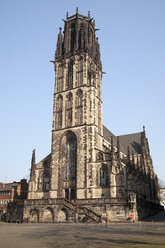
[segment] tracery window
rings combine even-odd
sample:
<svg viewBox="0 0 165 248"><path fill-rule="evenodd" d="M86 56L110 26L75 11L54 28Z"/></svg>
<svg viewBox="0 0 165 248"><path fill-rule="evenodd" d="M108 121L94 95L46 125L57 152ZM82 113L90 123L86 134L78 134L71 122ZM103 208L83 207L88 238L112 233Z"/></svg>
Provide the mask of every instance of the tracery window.
<svg viewBox="0 0 165 248"><path fill-rule="evenodd" d="M67 127L72 125L72 102L73 100L72 93L69 93L66 98L66 103L65 107L66 111L64 112L66 112L65 117L65 123Z"/></svg>
<svg viewBox="0 0 165 248"><path fill-rule="evenodd" d="M68 69L66 81L66 89L72 89L73 87L73 61L70 61L68 65Z"/></svg>
<svg viewBox="0 0 165 248"><path fill-rule="evenodd" d="M44 167L49 167L48 161L44 161L43 164Z"/></svg>
<svg viewBox="0 0 165 248"><path fill-rule="evenodd" d="M108 170L106 165L102 165L99 172L99 185L102 186L108 186Z"/></svg>
<svg viewBox="0 0 165 248"><path fill-rule="evenodd" d="M99 101L98 103L98 132L101 133L101 124L102 126L101 117L101 105Z"/></svg>
<svg viewBox="0 0 165 248"><path fill-rule="evenodd" d="M79 49L84 48L84 40L85 42L84 35L84 27L82 23L80 25L79 36L78 41Z"/></svg>
<svg viewBox="0 0 165 248"><path fill-rule="evenodd" d="M58 69L57 77L56 81L56 85L58 86L56 86L57 92L59 92L63 91L63 68L61 64Z"/></svg>
<svg viewBox="0 0 165 248"><path fill-rule="evenodd" d="M103 159L103 154L100 152L98 152L96 158L97 161L102 161Z"/></svg>
<svg viewBox="0 0 165 248"><path fill-rule="evenodd" d="M76 144L76 140L75 136L71 135L69 135L66 140L66 144L65 159L65 177L67 180L72 179L74 179L76 175L76 150L77 152Z"/></svg>
<svg viewBox="0 0 165 248"><path fill-rule="evenodd" d="M83 120L83 94L82 90L78 90L76 94L76 104L75 102L76 110L75 116L76 122L76 124L82 124Z"/></svg>
<svg viewBox="0 0 165 248"><path fill-rule="evenodd" d="M75 26L75 24L72 24L71 27L71 51L75 50L74 49L76 37Z"/></svg>
<svg viewBox="0 0 165 248"><path fill-rule="evenodd" d="M62 118L63 104L63 99L61 95L60 94L57 98L56 105L56 129L63 127L62 126Z"/></svg>
<svg viewBox="0 0 165 248"><path fill-rule="evenodd" d="M76 76L76 86L78 87L82 85L83 85L83 58L80 58L80 60L78 60L78 64Z"/></svg>
<svg viewBox="0 0 165 248"><path fill-rule="evenodd" d="M50 187L50 177L49 172L45 171L44 171L42 175L39 177L38 184L38 189L44 191L49 191Z"/></svg>

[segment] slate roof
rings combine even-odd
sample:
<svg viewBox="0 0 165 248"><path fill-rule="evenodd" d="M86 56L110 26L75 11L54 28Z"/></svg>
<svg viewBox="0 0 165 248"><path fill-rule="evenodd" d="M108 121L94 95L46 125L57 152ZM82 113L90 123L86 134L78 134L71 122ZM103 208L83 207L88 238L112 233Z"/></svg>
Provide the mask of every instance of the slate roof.
<svg viewBox="0 0 165 248"><path fill-rule="evenodd" d="M130 147L130 152L132 152L132 151L136 154L141 154L141 132L137 132L139 133L136 133L124 135L119 136L119 138L121 150L124 154L127 154L128 146ZM104 126L103 127L103 135L104 139L111 143L111 136L113 136L113 142L115 147L117 147L117 136L116 136Z"/></svg>

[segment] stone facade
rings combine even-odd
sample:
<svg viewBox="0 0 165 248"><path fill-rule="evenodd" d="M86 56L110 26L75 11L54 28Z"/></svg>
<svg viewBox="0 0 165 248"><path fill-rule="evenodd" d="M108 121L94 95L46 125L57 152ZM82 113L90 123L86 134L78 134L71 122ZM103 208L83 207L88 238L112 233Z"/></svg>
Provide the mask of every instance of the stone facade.
<svg viewBox="0 0 165 248"><path fill-rule="evenodd" d="M134 220L142 218L159 210L159 194L158 181L154 171L150 154L149 147L144 128L142 132L134 134L125 135L117 137L104 127L102 121L102 106L101 91L102 67L98 39L95 35L95 21L90 17L90 13L86 16L80 15L77 8L76 14L70 17L66 16L63 35L60 27L58 36L54 62L55 74L55 83L53 117L51 154L37 164L35 160L35 150L33 151L30 177L28 193L28 198L24 206L24 221L83 221L87 218L99 222L104 219L115 221L127 220L131 214Z"/></svg>

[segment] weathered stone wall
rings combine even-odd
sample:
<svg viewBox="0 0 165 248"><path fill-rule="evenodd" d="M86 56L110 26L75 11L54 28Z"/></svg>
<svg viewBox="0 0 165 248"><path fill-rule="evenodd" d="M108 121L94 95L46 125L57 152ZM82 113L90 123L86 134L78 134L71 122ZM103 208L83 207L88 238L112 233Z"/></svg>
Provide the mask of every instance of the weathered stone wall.
<svg viewBox="0 0 165 248"><path fill-rule="evenodd" d="M36 201L31 204L27 202L24 209L24 219L28 221L75 221L78 217L78 213L77 209L79 205L85 207L97 220L99 214L111 221L127 220L131 214L134 219L143 218L148 212L153 213L156 206L159 202L159 196L158 181L153 169L152 161L149 150L148 141L145 135L145 129L141 134L140 154L128 153L121 152L119 138L117 138L117 144L113 145L113 134L110 143L103 138L102 107L101 90L102 68L100 57L100 52L98 40L95 36L95 24L90 17L83 17L78 18L78 12L75 17L67 18L65 26L64 38L60 28L55 56L55 78L54 99L51 154L39 163L35 164L35 154L33 151L31 175L29 183L28 199L40 199L40 203ZM66 164L67 160L66 155L66 148L67 138L70 134L74 139L76 146L76 172L74 176L70 177L66 177ZM43 191L40 187L40 179L45 172L50 173L50 188L48 192ZM71 201L72 190L75 190L74 202L78 206L67 205L64 198ZM84 217L84 213L79 211L81 221Z"/></svg>

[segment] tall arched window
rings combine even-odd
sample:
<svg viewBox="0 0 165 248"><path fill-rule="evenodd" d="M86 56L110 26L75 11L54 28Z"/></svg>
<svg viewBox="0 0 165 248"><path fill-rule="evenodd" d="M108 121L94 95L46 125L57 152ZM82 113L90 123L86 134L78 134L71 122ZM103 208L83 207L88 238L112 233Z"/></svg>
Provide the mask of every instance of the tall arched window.
<svg viewBox="0 0 165 248"><path fill-rule="evenodd" d="M101 133L101 124L102 126L101 117L101 105L99 101L98 102L98 132Z"/></svg>
<svg viewBox="0 0 165 248"><path fill-rule="evenodd" d="M67 180L72 179L74 179L76 176L76 155L77 151L76 144L76 137L73 135L68 135L68 137L66 139L66 143L65 160L65 177Z"/></svg>
<svg viewBox="0 0 165 248"><path fill-rule="evenodd" d="M84 36L84 26L81 22L80 26L78 39L78 43L79 49L84 48L85 39Z"/></svg>
<svg viewBox="0 0 165 248"><path fill-rule="evenodd" d="M63 127L62 126L62 117L63 103L63 99L61 95L60 94L57 98L56 105L56 129Z"/></svg>
<svg viewBox="0 0 165 248"><path fill-rule="evenodd" d="M63 91L63 69L62 65L60 65L57 72L56 87L57 92L59 92Z"/></svg>
<svg viewBox="0 0 165 248"><path fill-rule="evenodd" d="M98 152L96 157L96 161L102 161L103 159L103 153L102 152Z"/></svg>
<svg viewBox="0 0 165 248"><path fill-rule="evenodd" d="M65 107L66 111L64 112L66 112L65 117L65 123L67 127L72 125L72 99L73 101L72 93L69 93L66 98L66 103Z"/></svg>
<svg viewBox="0 0 165 248"><path fill-rule="evenodd" d="M70 61L68 65L68 70L66 80L66 89L72 89L73 87L73 61Z"/></svg>
<svg viewBox="0 0 165 248"><path fill-rule="evenodd" d="M44 191L49 191L50 187L50 177L49 172L45 171L44 171L42 175L39 177L38 184L38 189Z"/></svg>
<svg viewBox="0 0 165 248"><path fill-rule="evenodd" d="M83 120L83 94L82 90L78 90L76 94L76 104L75 102L76 110L75 116L76 122L76 124L82 124Z"/></svg>
<svg viewBox="0 0 165 248"><path fill-rule="evenodd" d="M82 85L83 85L83 58L82 57L78 60L78 64L76 76L76 86L78 87Z"/></svg>
<svg viewBox="0 0 165 248"><path fill-rule="evenodd" d="M50 187L50 176L48 172L44 172L43 177L43 191L49 191Z"/></svg>
<svg viewBox="0 0 165 248"><path fill-rule="evenodd" d="M108 186L108 181L109 183L108 176L108 170L107 165L103 164L100 169L99 172L99 186Z"/></svg>
<svg viewBox="0 0 165 248"><path fill-rule="evenodd" d="M75 26L74 22L71 26L71 51L73 51L75 47L76 35Z"/></svg>

